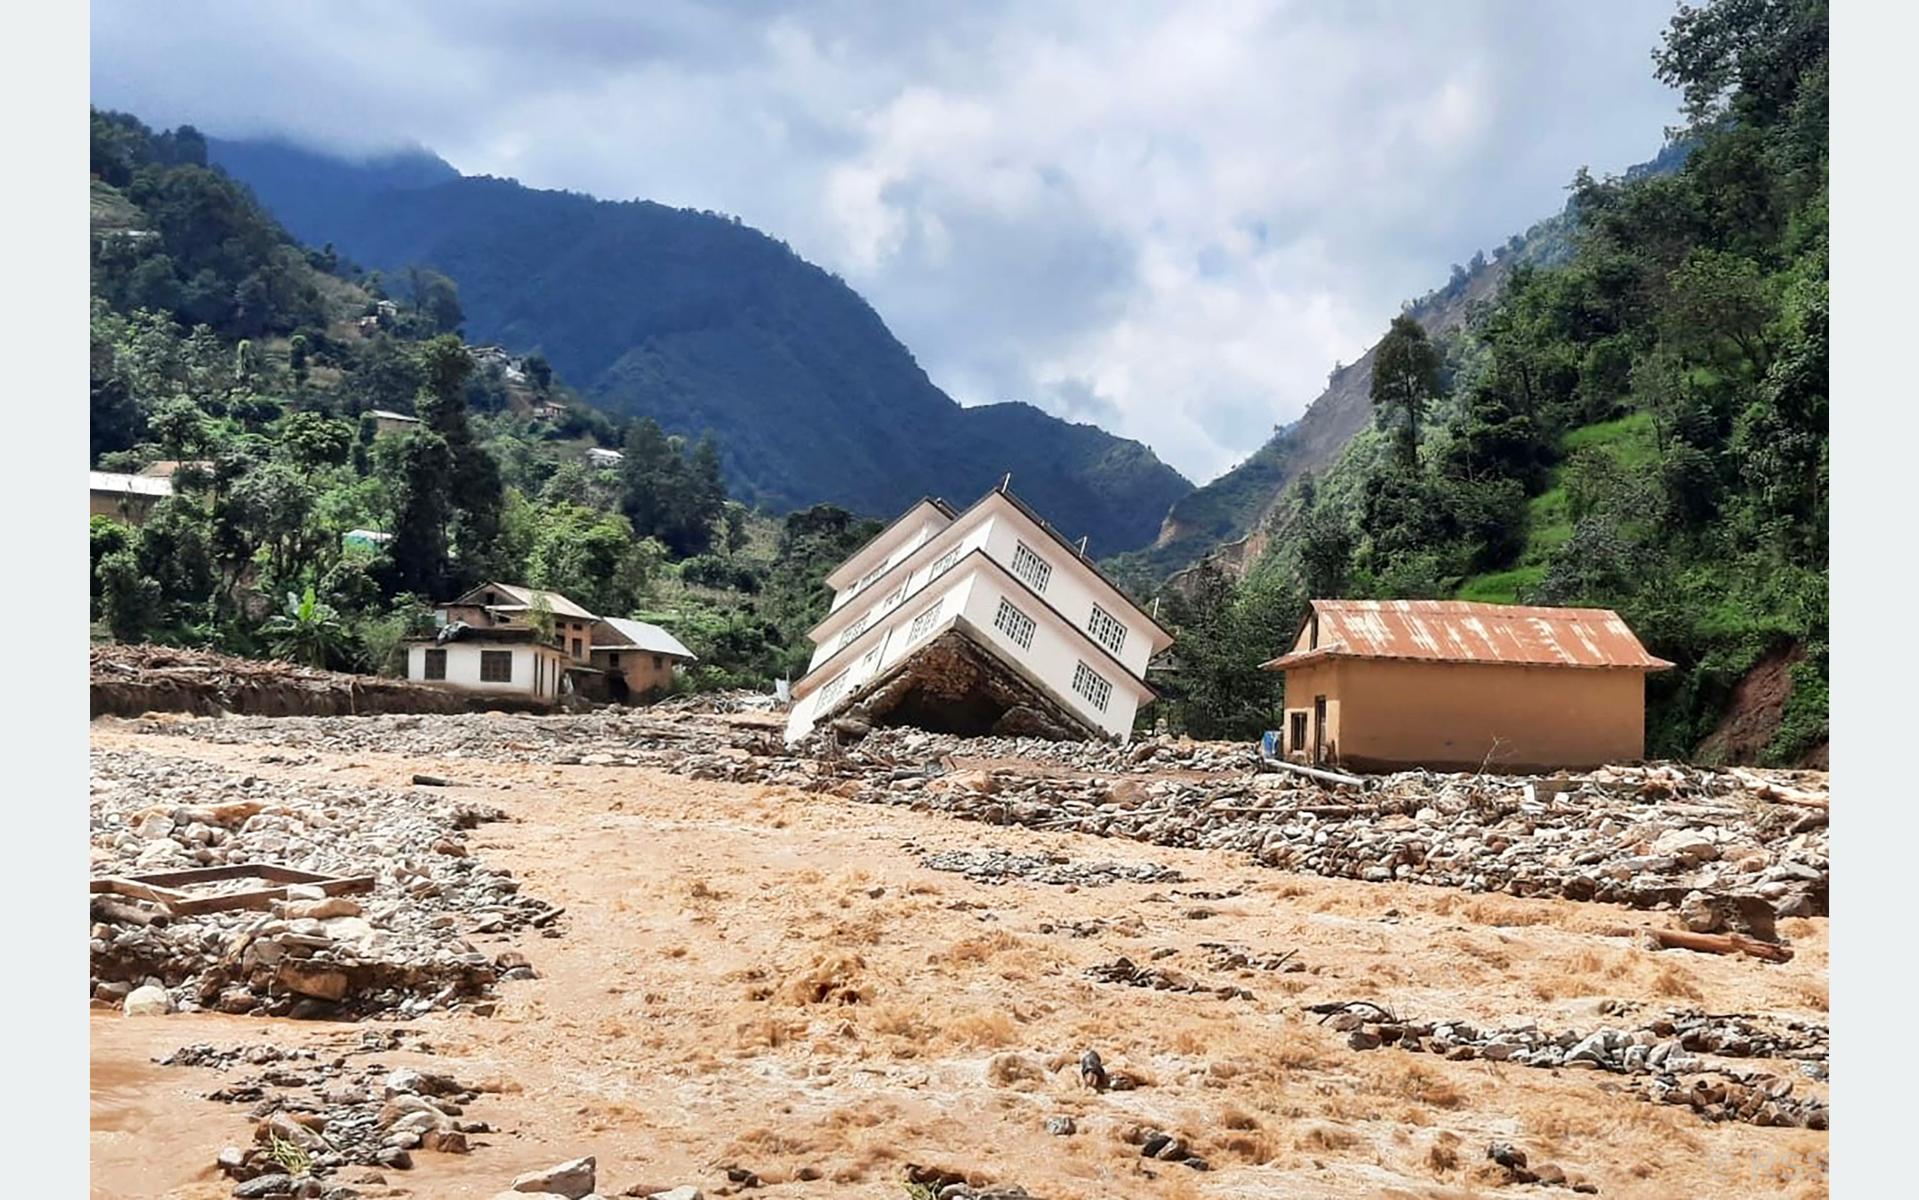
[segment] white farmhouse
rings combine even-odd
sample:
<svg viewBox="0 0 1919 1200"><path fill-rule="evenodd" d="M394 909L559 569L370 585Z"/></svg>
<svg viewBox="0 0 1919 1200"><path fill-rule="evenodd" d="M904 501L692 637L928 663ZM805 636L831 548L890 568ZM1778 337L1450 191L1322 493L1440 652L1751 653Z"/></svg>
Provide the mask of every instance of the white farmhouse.
<svg viewBox="0 0 1919 1200"><path fill-rule="evenodd" d="M517 695L538 704L552 704L575 689L577 673L591 670L591 643L598 618L560 593L489 581L436 608L439 631L434 637L407 640L407 677L467 691ZM542 633L535 619L540 608L546 610L550 633Z"/></svg>
<svg viewBox="0 0 1919 1200"><path fill-rule="evenodd" d="M1128 740L1137 708L1155 696L1143 679L1148 660L1172 643L1172 636L1106 578L1083 553L1002 484L961 513L931 497L916 504L826 577L836 594L830 613L808 634L816 647L808 671L794 686L786 739L802 739L823 721L843 714L961 734L1016 733Z"/></svg>

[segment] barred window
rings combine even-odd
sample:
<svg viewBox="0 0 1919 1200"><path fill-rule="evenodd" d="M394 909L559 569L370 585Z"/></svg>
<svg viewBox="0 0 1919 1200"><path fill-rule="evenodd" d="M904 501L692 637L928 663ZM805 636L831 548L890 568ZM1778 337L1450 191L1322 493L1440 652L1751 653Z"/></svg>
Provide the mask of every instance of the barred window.
<svg viewBox="0 0 1919 1200"><path fill-rule="evenodd" d="M1013 573L1032 587L1035 592L1043 594L1050 579L1051 565L1036 554L1024 542L1018 542L1011 569Z"/></svg>
<svg viewBox="0 0 1919 1200"><path fill-rule="evenodd" d="M1002 597L994 620L994 627L1005 633L1011 640L1024 649L1030 649L1036 625L1033 620Z"/></svg>
<svg viewBox="0 0 1919 1200"><path fill-rule="evenodd" d="M937 579L956 564L962 552L962 548L957 546L942 555L932 564L927 582Z"/></svg>
<svg viewBox="0 0 1919 1200"><path fill-rule="evenodd" d="M1120 653L1125 643L1127 632L1126 627L1096 604L1093 604L1087 628L1096 641L1116 655Z"/></svg>
<svg viewBox="0 0 1919 1200"><path fill-rule="evenodd" d="M487 651L481 651L480 676L481 682L512 682L512 651Z"/></svg>
<svg viewBox="0 0 1919 1200"><path fill-rule="evenodd" d="M869 586L885 573L890 565L890 559L880 564L860 579L853 589L855 595Z"/></svg>
<svg viewBox="0 0 1919 1200"><path fill-rule="evenodd" d="M876 667L881 654L882 646L874 646L866 652L861 659L860 668L863 673L870 673L872 669Z"/></svg>
<svg viewBox="0 0 1919 1200"><path fill-rule="evenodd" d="M816 712L823 712L840 697L848 681L850 671L843 670L820 689L816 706Z"/></svg>
<svg viewBox="0 0 1919 1200"><path fill-rule="evenodd" d="M900 604L906 596L907 582L902 582L899 587L882 601L878 611L883 612L889 612Z"/></svg>
<svg viewBox="0 0 1919 1200"><path fill-rule="evenodd" d="M943 596L931 606L916 616L909 629L908 642L916 641L924 636L937 624L944 601Z"/></svg>
<svg viewBox="0 0 1919 1200"><path fill-rule="evenodd" d="M1087 665L1083 660L1077 663L1072 685L1073 690L1090 701L1098 711L1104 712L1108 706L1112 689L1111 683Z"/></svg>
<svg viewBox="0 0 1919 1200"><path fill-rule="evenodd" d="M445 680L446 676L447 650L441 649L427 649L424 653L424 678L428 680Z"/></svg>
<svg viewBox="0 0 1919 1200"><path fill-rule="evenodd" d="M836 650L844 648L864 633L871 623L873 614L869 611L844 630L836 646Z"/></svg>

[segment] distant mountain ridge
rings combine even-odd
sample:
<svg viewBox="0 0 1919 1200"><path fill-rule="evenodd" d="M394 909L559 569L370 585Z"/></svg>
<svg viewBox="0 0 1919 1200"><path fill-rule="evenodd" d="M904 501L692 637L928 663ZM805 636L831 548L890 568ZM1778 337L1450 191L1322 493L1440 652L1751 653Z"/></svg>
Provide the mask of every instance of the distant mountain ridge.
<svg viewBox="0 0 1919 1200"><path fill-rule="evenodd" d="M597 405L611 413L651 415L671 432L718 437L730 490L779 512L827 500L866 514L888 516L929 492L969 501L1010 471L1023 494L1069 537L1090 535L1092 554L1110 555L1152 543L1167 512L1193 485L1142 445L1016 402L963 409L935 386L870 305L842 281L737 219L639 201L614 202L487 177L466 177L427 151L410 149L353 163L279 142L209 140L210 159L248 186L295 236L392 275L411 265L432 266L458 283L469 338L544 355Z"/></svg>

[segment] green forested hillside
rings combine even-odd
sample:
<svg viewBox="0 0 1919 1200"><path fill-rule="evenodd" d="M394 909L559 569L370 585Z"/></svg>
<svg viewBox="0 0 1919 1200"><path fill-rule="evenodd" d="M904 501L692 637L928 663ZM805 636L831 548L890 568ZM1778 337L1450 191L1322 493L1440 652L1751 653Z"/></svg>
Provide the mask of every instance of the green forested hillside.
<svg viewBox="0 0 1919 1200"><path fill-rule="evenodd" d="M617 616L665 609L711 679L762 682L804 660L804 632L825 608L817 577L876 528L872 522L824 505L774 522L727 498L715 443L670 437L647 419L620 425L588 406L539 358L477 352L457 337L462 297L451 280L422 272L404 304L387 300L377 281L351 282L335 252L300 247L235 182L205 163L204 141L189 128L157 134L126 115L92 113L90 465L105 471L135 471L172 461L174 493L137 526L101 516L91 521L93 615L103 635L290 656L338 668L387 669L399 638L423 627L427 605L489 578L557 588L595 611ZM417 416L413 432L380 433L369 412L377 407ZM621 469L592 469L581 453L594 444L625 447Z"/></svg>
<svg viewBox="0 0 1919 1200"><path fill-rule="evenodd" d="M1269 723L1278 684L1250 667L1290 637L1308 596L1443 597L1616 607L1653 651L1678 665L1649 681L1649 752L1673 756L1725 745L1713 735L1742 676L1761 661L1790 662L1791 691L1756 756L1778 763L1822 757L1827 734L1828 276L1827 11L1821 0L1720 0L1678 13L1654 59L1658 76L1681 92L1692 151L1676 173L1574 181L1571 256L1560 266L1519 265L1459 336L1433 340L1437 361L1421 361L1424 330L1397 325L1378 353L1394 350L1399 366L1371 380L1375 422L1322 474L1294 482L1271 513L1272 544L1240 585L1211 569L1173 604L1183 633L1184 720L1197 731L1247 733Z"/></svg>
<svg viewBox="0 0 1919 1200"><path fill-rule="evenodd" d="M1192 486L1141 444L1061 421L1028 406L963 409L938 389L870 306L840 279L799 257L785 244L721 214L527 188L511 180L459 176L439 160L417 153L357 164L281 145L216 141L212 153L310 244L331 243L361 263L396 276L417 263L457 282L469 335L523 352L538 351L609 414L650 416L670 433L717 438L727 485L744 500L779 512L825 500L869 515L890 517L926 493L966 502L1012 471L1024 495L1070 535L1090 534L1094 553L1114 553L1150 543L1169 507Z"/></svg>

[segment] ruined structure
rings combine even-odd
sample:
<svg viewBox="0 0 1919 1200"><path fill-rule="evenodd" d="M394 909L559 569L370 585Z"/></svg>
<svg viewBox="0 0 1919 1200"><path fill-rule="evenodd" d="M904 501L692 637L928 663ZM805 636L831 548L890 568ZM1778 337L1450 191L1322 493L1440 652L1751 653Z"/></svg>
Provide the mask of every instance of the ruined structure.
<svg viewBox="0 0 1919 1200"><path fill-rule="evenodd" d="M836 594L831 611L809 634L816 647L808 672L795 683L786 739L797 742L827 719L844 718L875 724L906 724L953 734L1026 734L1056 738L1129 739L1136 710L1155 695L1143 680L1147 661L1172 643L1172 636L1103 575L1079 546L1067 541L1002 483L962 513L931 497L910 508L826 577Z"/></svg>

